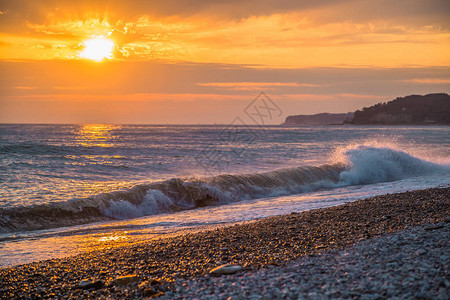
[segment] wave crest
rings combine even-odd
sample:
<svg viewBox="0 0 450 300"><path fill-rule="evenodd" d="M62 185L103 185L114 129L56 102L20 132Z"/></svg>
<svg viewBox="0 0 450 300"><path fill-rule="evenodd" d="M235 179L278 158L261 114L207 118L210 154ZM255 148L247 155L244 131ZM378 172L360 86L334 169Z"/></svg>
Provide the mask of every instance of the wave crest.
<svg viewBox="0 0 450 300"><path fill-rule="evenodd" d="M340 181L346 185L356 185L376 183L394 181L412 177L427 175L448 170L445 166L440 165L420 159L402 151L394 150L390 148L382 148L366 146L358 146L351 149L347 149L344 154L348 168L340 174Z"/></svg>

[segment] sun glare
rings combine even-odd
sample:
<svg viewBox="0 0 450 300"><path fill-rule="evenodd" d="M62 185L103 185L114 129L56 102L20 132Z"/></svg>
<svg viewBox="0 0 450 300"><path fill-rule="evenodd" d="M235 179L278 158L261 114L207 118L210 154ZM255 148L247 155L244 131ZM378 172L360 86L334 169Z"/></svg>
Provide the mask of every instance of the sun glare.
<svg viewBox="0 0 450 300"><path fill-rule="evenodd" d="M112 54L114 46L114 42L112 40L101 37L97 37L99 38L94 38L84 41L83 44L85 47L83 51L81 52L80 57L97 61L101 61L106 58L111 59L113 54Z"/></svg>

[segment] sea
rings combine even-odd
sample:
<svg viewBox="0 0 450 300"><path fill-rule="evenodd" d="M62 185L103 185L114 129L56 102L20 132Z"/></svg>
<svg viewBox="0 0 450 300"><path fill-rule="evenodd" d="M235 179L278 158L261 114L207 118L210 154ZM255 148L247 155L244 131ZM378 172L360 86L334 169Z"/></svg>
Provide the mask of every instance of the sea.
<svg viewBox="0 0 450 300"><path fill-rule="evenodd" d="M377 195L450 185L450 126L297 126L195 125L115 125L105 124L57 125L1 124L0 129L0 266L5 267L48 259L60 258L87 252L143 242L151 239L215 228L241 222L250 222L260 218L333 206Z"/></svg>

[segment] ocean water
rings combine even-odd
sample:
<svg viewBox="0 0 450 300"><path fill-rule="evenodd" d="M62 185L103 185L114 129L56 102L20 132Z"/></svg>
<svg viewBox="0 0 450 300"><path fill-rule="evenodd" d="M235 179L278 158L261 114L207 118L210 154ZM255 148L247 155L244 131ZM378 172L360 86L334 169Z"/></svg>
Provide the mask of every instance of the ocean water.
<svg viewBox="0 0 450 300"><path fill-rule="evenodd" d="M450 126L330 126L298 127L270 126L182 126L168 125L152 126L91 124L87 125L0 125L0 265L6 266L72 255L82 252L135 243L154 238L253 220L263 217L337 205L347 202L376 195L440 186L450 186Z"/></svg>

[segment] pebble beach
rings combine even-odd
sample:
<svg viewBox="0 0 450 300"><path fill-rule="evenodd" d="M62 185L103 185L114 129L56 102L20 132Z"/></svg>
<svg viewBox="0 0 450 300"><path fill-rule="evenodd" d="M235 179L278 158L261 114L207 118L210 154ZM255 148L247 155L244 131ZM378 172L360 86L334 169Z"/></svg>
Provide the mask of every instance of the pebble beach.
<svg viewBox="0 0 450 300"><path fill-rule="evenodd" d="M212 230L153 240L136 245L86 253L72 257L38 262L0 269L0 298L5 299L65 299L69 298L90 299L143 299L147 298L182 299L324 299L332 298L355 299L413 298L420 299L448 299L450 254L448 242L450 229L450 187L445 187L378 196L339 206L280 216L271 217ZM213 269L224 265L233 267L229 274L223 275L211 273Z"/></svg>

